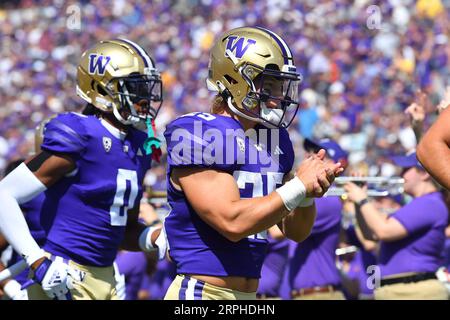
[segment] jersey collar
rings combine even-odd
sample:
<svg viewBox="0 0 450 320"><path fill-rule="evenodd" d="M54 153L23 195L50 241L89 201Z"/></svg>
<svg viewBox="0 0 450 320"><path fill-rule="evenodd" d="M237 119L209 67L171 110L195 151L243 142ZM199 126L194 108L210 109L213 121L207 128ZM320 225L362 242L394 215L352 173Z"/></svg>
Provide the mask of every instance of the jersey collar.
<svg viewBox="0 0 450 320"><path fill-rule="evenodd" d="M120 130L112 125L107 121L101 118L100 121L102 124L113 136L122 141L125 139L126 135L126 133Z"/></svg>

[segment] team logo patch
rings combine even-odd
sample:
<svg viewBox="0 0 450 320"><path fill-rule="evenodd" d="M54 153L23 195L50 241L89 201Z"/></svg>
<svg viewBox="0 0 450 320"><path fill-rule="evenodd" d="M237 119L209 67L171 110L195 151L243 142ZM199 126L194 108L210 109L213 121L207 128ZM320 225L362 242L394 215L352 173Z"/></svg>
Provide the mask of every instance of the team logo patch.
<svg viewBox="0 0 450 320"><path fill-rule="evenodd" d="M109 152L112 146L112 142L111 138L107 137L103 137L103 146L106 152Z"/></svg>
<svg viewBox="0 0 450 320"><path fill-rule="evenodd" d="M111 57L110 56L106 56L94 54L90 54L89 57L89 73L91 74L104 75L106 70L106 66L107 66L111 59Z"/></svg>
<svg viewBox="0 0 450 320"><path fill-rule="evenodd" d="M252 39L248 39L244 37L240 37L239 40L237 36L230 36L229 35L227 44L226 49L229 50L235 54L236 58L237 58L241 59L248 49L251 46L256 44L256 41Z"/></svg>

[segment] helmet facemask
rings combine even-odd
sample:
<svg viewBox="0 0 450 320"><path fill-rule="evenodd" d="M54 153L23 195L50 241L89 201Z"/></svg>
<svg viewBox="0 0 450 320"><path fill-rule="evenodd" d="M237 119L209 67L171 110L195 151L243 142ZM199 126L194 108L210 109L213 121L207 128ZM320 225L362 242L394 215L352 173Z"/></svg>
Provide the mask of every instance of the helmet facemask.
<svg viewBox="0 0 450 320"><path fill-rule="evenodd" d="M248 114L262 122L274 127L282 127L287 128L293 120L299 107L298 98L298 89L301 79L301 75L295 72L295 67L289 66L290 72L280 71L276 65L267 65L264 69L251 63L247 63L240 69L240 73L249 86L249 90L246 96L242 100L242 107Z"/></svg>
<svg viewBox="0 0 450 320"><path fill-rule="evenodd" d="M122 123L126 125L131 125L137 129L145 132L147 128L146 122L156 117L162 104L162 84L159 72L155 71L151 75L133 74L133 73L126 77L120 77L112 79L106 87L109 91L108 93L117 103L114 104L113 112L116 118Z"/></svg>

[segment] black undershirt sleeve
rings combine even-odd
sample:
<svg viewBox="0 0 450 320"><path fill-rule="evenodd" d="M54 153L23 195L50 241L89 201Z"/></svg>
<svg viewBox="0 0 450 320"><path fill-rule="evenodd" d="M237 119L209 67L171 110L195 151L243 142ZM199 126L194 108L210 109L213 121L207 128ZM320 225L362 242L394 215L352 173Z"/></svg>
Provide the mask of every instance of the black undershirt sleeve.
<svg viewBox="0 0 450 320"><path fill-rule="evenodd" d="M33 172L37 172L44 162L52 156L52 153L51 153L47 151L43 150L31 160L31 161L26 164L29 169Z"/></svg>

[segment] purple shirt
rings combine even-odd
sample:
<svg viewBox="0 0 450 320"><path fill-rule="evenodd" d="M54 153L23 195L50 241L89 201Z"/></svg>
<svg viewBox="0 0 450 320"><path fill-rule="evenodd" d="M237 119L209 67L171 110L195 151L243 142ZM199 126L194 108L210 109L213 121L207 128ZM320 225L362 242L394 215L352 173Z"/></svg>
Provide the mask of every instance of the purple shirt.
<svg viewBox="0 0 450 320"><path fill-rule="evenodd" d="M355 255L350 264L350 268L346 274L348 278L353 279L357 279L359 283L359 293L366 295L372 295L374 290L370 288L367 284L368 276L367 271L367 267L371 265L376 265L376 260L373 254L362 249L360 249Z"/></svg>
<svg viewBox="0 0 450 320"><path fill-rule="evenodd" d="M350 264L350 269L346 275L351 279L358 279L359 283L360 293L367 295L373 295L373 289L370 289L367 285L367 280L369 276L367 272L367 268L372 265L377 265L377 260L375 254L369 251L365 250L363 246L357 237L356 232L354 226L350 226L346 231L348 243L357 246L359 249Z"/></svg>
<svg viewBox="0 0 450 320"><path fill-rule="evenodd" d="M269 244L268 249L261 272L261 276L258 288L258 293L271 297L275 297L280 296L280 292L279 292L283 277L288 261L289 241L288 239L276 240L268 236Z"/></svg>
<svg viewBox="0 0 450 320"><path fill-rule="evenodd" d="M242 199L265 196L281 185L284 175L291 170L294 158L293 147L286 129L268 129L262 126L255 127L256 138L251 139L244 134L241 124L231 117L195 112L178 118L168 124L165 132L168 154L167 184L168 188L168 200L172 209L164 223L169 245L170 256L177 265L177 272L183 274L200 274L216 276L237 276L253 278L259 278L267 247L266 231L235 242L229 240L200 218L187 200L183 192L179 191L172 186L169 178L173 168L187 168L191 167L213 169L229 173L236 181ZM220 196L220 190L211 190L217 192Z"/></svg>
<svg viewBox="0 0 450 320"><path fill-rule="evenodd" d="M450 268L450 238L446 238L444 252L443 251L444 266L446 266L449 270Z"/></svg>
<svg viewBox="0 0 450 320"><path fill-rule="evenodd" d="M176 276L176 265L167 259L158 261L155 272L150 276L146 275L142 284L141 289L149 291L150 300L160 300L164 299L166 293L172 282Z"/></svg>
<svg viewBox="0 0 450 320"><path fill-rule="evenodd" d="M76 164L76 171L72 175L62 178L45 192L46 198L42 207L41 224L48 234L44 249L51 253L84 265L103 267L112 265L124 235L128 209L135 207L142 196L142 187L144 175L151 165L151 156L144 154L143 145L146 138L146 133L130 128L124 139L108 130L96 116L85 116L73 113L65 113L57 116L45 126L43 143L41 147L45 151L68 154Z"/></svg>
<svg viewBox="0 0 450 320"><path fill-rule="evenodd" d="M443 262L442 255L445 239L445 229L448 223L448 212L440 192L435 192L416 198L393 214L390 218L396 219L404 226L408 233L407 237L398 241L386 242L381 242L379 262L382 277L397 274L411 272L435 272Z"/></svg>
<svg viewBox="0 0 450 320"><path fill-rule="evenodd" d="M291 258L289 264L289 284L292 289L308 288L316 286L335 285L340 285L340 277L336 265L336 260L335 251L337 247L339 238L342 204L339 197L324 197L315 200L317 211L317 217L311 234L304 242L297 244L291 241L290 252Z"/></svg>
<svg viewBox="0 0 450 320"><path fill-rule="evenodd" d="M117 255L115 262L116 262L120 273L125 276L125 280L126 296L125 300L137 300L139 290L145 274L147 266L147 260L144 252L138 252L120 251Z"/></svg>

